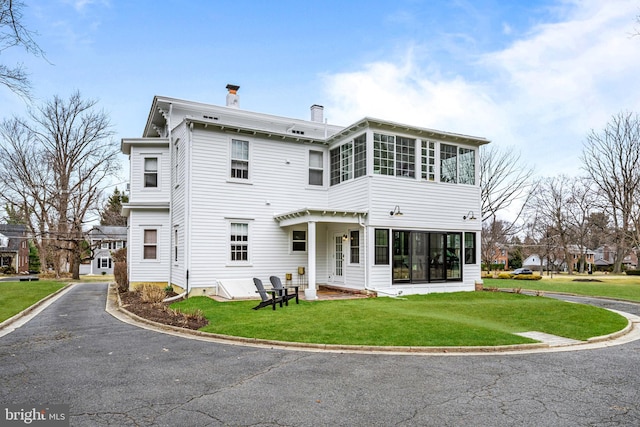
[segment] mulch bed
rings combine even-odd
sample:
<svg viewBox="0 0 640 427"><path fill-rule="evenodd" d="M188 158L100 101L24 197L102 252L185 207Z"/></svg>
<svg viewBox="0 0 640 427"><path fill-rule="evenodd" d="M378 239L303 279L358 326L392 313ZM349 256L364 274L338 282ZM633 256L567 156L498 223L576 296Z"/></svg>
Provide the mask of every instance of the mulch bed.
<svg viewBox="0 0 640 427"><path fill-rule="evenodd" d="M190 316L176 311L169 308L170 303L149 303L141 301L140 292L130 291L120 293L120 297L122 302L122 307L128 311L137 315L145 319L164 324L179 327L196 330L208 324L206 319L195 316Z"/></svg>

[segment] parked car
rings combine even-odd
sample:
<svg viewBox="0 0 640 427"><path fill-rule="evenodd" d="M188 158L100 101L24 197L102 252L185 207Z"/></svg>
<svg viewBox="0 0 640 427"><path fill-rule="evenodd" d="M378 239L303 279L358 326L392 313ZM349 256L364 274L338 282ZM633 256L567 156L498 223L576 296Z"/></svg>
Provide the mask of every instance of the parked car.
<svg viewBox="0 0 640 427"><path fill-rule="evenodd" d="M517 268L519 269L515 269L512 273L511 271L511 275L522 275L529 274L529 275L533 274L533 271L527 268Z"/></svg>

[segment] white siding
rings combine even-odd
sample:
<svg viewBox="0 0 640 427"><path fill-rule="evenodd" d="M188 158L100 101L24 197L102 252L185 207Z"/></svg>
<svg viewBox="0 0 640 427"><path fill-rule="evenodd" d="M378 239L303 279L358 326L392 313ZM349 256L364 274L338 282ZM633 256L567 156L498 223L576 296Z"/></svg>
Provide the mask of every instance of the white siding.
<svg viewBox="0 0 640 427"><path fill-rule="evenodd" d="M129 217L129 233L128 240L130 243L128 250L129 282L167 282L169 273L170 247L170 236L169 215L168 211L156 210L134 210ZM143 229L158 229L158 258L155 260L147 260L143 259Z"/></svg>
<svg viewBox="0 0 640 427"><path fill-rule="evenodd" d="M131 150L130 161L130 202L153 202L168 201L170 192L170 156L168 146L160 146L148 147L150 146L138 147L133 146ZM158 157L158 188L144 188L144 159L147 157Z"/></svg>

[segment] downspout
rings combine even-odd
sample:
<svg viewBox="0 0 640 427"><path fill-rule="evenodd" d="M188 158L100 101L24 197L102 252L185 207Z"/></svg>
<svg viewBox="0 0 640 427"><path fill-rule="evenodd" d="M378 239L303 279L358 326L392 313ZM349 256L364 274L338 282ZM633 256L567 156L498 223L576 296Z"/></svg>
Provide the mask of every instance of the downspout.
<svg viewBox="0 0 640 427"><path fill-rule="evenodd" d="M173 164L178 160L174 158L174 162L170 162L170 180L169 185L170 185L169 216L170 221L169 232L170 236L169 253L169 263L168 278L167 282L168 286L172 286L172 272L173 268L172 252L174 235L173 231L174 223L172 205L173 207L174 185L174 181L177 177L173 177L174 169ZM167 120L169 144L169 159L173 158L174 149L172 135L172 130L171 121L173 104L169 103L169 111Z"/></svg>
<svg viewBox="0 0 640 427"><path fill-rule="evenodd" d="M191 264L191 220L190 222L191 214L192 195L191 182L191 157L193 140L192 135L194 124L190 122L187 131L187 135L185 159L185 200L185 241L184 248L185 266L186 270L185 274L186 286L186 296L188 299L189 293L189 272Z"/></svg>

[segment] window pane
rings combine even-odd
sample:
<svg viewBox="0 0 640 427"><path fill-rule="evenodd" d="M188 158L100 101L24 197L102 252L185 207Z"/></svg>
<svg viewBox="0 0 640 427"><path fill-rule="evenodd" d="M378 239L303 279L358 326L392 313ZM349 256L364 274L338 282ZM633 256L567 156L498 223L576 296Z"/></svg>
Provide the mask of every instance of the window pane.
<svg viewBox="0 0 640 427"><path fill-rule="evenodd" d="M330 150L330 185L334 185L340 183L340 147Z"/></svg>
<svg viewBox="0 0 640 427"><path fill-rule="evenodd" d="M461 279L461 236L458 232L454 234L447 234L447 239L446 277L448 279Z"/></svg>
<svg viewBox="0 0 640 427"><path fill-rule="evenodd" d="M350 262L354 264L360 263L359 262L360 248L360 244L359 231L355 230L350 232Z"/></svg>
<svg viewBox="0 0 640 427"><path fill-rule="evenodd" d="M323 167L323 154L322 152L314 151L310 151L309 154L309 165L311 168L322 169Z"/></svg>
<svg viewBox="0 0 640 427"><path fill-rule="evenodd" d="M156 259L157 251L157 249L155 245L153 246L145 246L144 249L144 259Z"/></svg>
<svg viewBox="0 0 640 427"><path fill-rule="evenodd" d="M144 168L145 172L157 172L158 170L157 163L158 165L158 159L156 158L145 158L144 161Z"/></svg>
<svg viewBox="0 0 640 427"><path fill-rule="evenodd" d="M322 186L323 184L323 171L321 170L314 170L310 169L309 172L309 185L315 185Z"/></svg>
<svg viewBox="0 0 640 427"><path fill-rule="evenodd" d="M153 244L157 243L157 230L144 230L144 243L147 244Z"/></svg>
<svg viewBox="0 0 640 427"><path fill-rule="evenodd" d="M443 182L457 183L457 147L445 144L440 144L440 181Z"/></svg>
<svg viewBox="0 0 640 427"><path fill-rule="evenodd" d="M366 175L366 134L364 134L354 139L354 178Z"/></svg>
<svg viewBox="0 0 640 427"><path fill-rule="evenodd" d="M415 141L416 140L402 137L398 137L396 141L396 170L395 172L396 176L415 177Z"/></svg>
<svg viewBox="0 0 640 427"><path fill-rule="evenodd" d="M475 185L475 151L471 149L460 148L459 165L459 183L464 184Z"/></svg>
<svg viewBox="0 0 640 427"><path fill-rule="evenodd" d="M346 143L341 146L341 182L348 180L352 178L352 163L353 149L351 143Z"/></svg>
<svg viewBox="0 0 640 427"><path fill-rule="evenodd" d="M422 140L422 179L431 181L435 181L435 141L428 141Z"/></svg>
<svg viewBox="0 0 640 427"><path fill-rule="evenodd" d="M379 265L382 264L389 265L389 252L388 248L389 236L389 231L385 229L375 229L375 264Z"/></svg>
<svg viewBox="0 0 640 427"><path fill-rule="evenodd" d="M475 245L476 237L475 233L465 233L465 264L476 264L476 250Z"/></svg>
<svg viewBox="0 0 640 427"><path fill-rule="evenodd" d="M378 134L374 133L374 174L389 175L394 175L394 167L395 137L391 135Z"/></svg>

